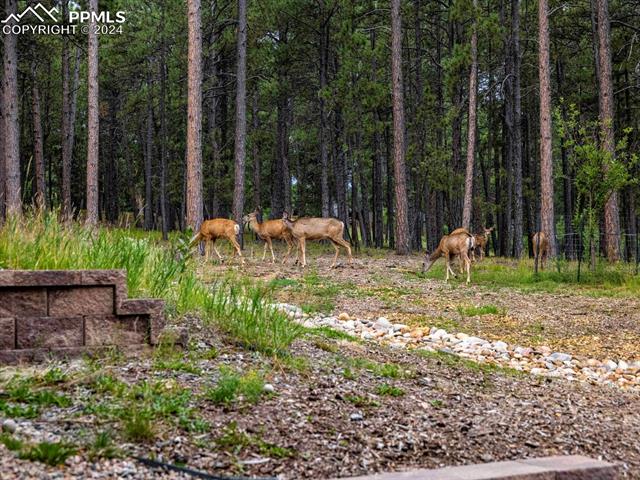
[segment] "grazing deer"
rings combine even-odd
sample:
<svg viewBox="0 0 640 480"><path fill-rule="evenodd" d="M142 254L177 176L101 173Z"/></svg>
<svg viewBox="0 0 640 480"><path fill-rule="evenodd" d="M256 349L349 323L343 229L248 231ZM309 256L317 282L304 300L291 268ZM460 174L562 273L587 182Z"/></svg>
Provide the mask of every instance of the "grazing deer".
<svg viewBox="0 0 640 480"><path fill-rule="evenodd" d="M215 245L216 240L220 238L225 238L230 242L234 249L233 258L237 252L244 265L244 259L241 252L239 243L236 238L240 231L240 227L235 221L223 218L216 218L204 221L201 225L200 230L191 240L189 246L191 248L199 242L205 240L205 248L206 262L209 258L209 251L208 247L208 241L220 260L223 259Z"/></svg>
<svg viewBox="0 0 640 480"><path fill-rule="evenodd" d="M547 236L544 232L536 232L533 236L533 243L534 261L539 262L541 269L544 269L544 265L547 259L549 251L549 244Z"/></svg>
<svg viewBox="0 0 640 480"><path fill-rule="evenodd" d="M258 220L258 210L255 211L243 217L243 222L248 223L250 228L256 233L261 240L265 241L263 252L262 262L265 259L267 246L269 247L272 257L272 263L275 263L275 257L272 245L272 240L284 240L287 245L287 250L282 262L284 264L288 258L294 244L293 236L285 226L281 219L272 220L268 220L261 223Z"/></svg>
<svg viewBox="0 0 640 480"><path fill-rule="evenodd" d="M474 234L475 242L475 246L473 250L471 250L472 257L472 261L476 262L475 261L475 252L478 251L480 256L480 260L483 260L485 253L485 249L488 242L489 236L493 230L493 227L489 228L484 228L484 233Z"/></svg>
<svg viewBox="0 0 640 480"><path fill-rule="evenodd" d="M426 254L423 266L423 272L427 272L439 257L444 256L446 264L446 277L445 281L448 281L450 272L455 277L457 276L451 268L450 263L451 258L458 255L465 266L467 274L467 278L466 282L470 283L470 261L468 253L475 245L475 238L465 229L460 228L453 231L451 234L443 236L437 249L430 255Z"/></svg>
<svg viewBox="0 0 640 480"><path fill-rule="evenodd" d="M287 228L298 243L298 247L299 251L302 255L302 267L306 267L306 240L330 240L335 248L335 256L331 268L334 268L339 254L339 246L344 247L347 251L350 265L352 262L351 245L343 239L344 223L338 219L332 218L311 218L307 217L299 218L295 221L291 220L288 213L284 211L282 221Z"/></svg>

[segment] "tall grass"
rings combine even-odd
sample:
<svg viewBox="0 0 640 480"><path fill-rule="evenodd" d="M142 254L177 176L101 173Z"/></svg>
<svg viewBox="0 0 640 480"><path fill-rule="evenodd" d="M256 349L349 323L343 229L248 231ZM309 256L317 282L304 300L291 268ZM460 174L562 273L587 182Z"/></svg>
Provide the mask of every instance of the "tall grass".
<svg viewBox="0 0 640 480"><path fill-rule="evenodd" d="M281 354L302 332L302 328L282 313L271 306L271 292L269 288L230 276L212 285L205 284L196 275L195 262L189 254L186 240L179 235L164 244L154 234L148 235L137 230L102 228L90 230L76 223L63 223L56 212L28 214L21 219L11 218L0 228L0 269L126 269L129 294L132 298L148 296L166 299L168 313L177 316L195 314L216 325L239 343L246 347L270 354Z"/></svg>

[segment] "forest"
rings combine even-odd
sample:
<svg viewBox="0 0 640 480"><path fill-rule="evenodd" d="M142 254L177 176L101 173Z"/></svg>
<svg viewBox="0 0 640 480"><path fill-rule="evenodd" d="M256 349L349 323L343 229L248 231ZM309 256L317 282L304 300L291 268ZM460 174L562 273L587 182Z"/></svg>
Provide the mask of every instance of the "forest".
<svg viewBox="0 0 640 480"><path fill-rule="evenodd" d="M637 152L640 99L640 4L634 0L393 0L389 3L376 0L204 0L92 0L66 3L48 0L40 4L60 11L63 25L70 10L123 12L127 19L112 31L73 32L56 35L3 34L2 113L0 144L0 219L33 206L59 210L66 218L163 231L197 229L204 218L225 217L241 222L242 215L260 207L265 218L281 218L284 211L300 216L333 216L345 222L347 236L354 246L390 248L400 253L435 249L442 234L461 226L477 231L494 226L490 246L495 255L521 257L531 253L533 232L547 231L553 251L574 259L586 243L610 260L637 260L640 217ZM37 2L5 0L0 11L3 20ZM38 22L25 16L20 22Z"/></svg>

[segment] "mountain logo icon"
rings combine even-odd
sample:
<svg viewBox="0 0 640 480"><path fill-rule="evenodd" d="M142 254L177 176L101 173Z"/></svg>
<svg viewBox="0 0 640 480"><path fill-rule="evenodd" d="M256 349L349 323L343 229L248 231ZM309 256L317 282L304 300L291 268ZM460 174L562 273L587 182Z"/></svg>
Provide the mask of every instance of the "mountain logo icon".
<svg viewBox="0 0 640 480"><path fill-rule="evenodd" d="M22 13L18 14L11 14L5 19L0 22L3 24L8 23L12 18L17 24L28 14L30 14L38 19L41 23L45 23L45 19L49 18L56 22L57 22L57 18L53 15L58 13L58 8L54 7L50 9L48 9L40 3L39 3L34 6L28 6Z"/></svg>

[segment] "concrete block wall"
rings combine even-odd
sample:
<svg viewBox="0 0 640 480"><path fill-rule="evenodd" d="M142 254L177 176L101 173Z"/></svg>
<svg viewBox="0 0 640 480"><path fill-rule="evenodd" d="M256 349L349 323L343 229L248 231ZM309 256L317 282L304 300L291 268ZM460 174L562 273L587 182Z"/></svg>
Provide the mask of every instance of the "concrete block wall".
<svg viewBox="0 0 640 480"><path fill-rule="evenodd" d="M122 270L89 270L41 271L2 270L0 274L0 363L14 363L22 361L35 361L51 357L76 355L93 349L111 346L140 347L157 343L158 335L164 324L164 301L155 299L127 299L126 272Z"/></svg>

